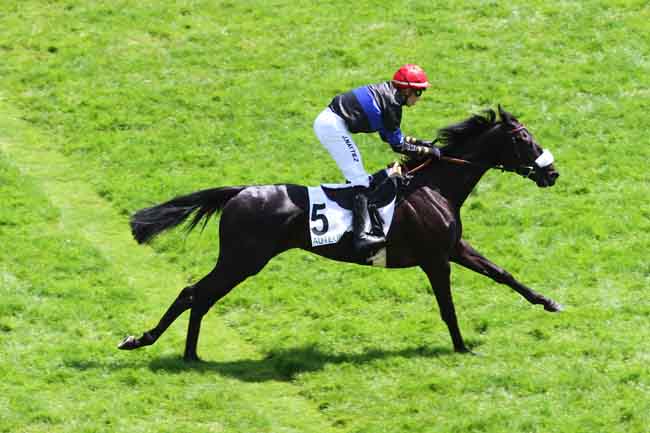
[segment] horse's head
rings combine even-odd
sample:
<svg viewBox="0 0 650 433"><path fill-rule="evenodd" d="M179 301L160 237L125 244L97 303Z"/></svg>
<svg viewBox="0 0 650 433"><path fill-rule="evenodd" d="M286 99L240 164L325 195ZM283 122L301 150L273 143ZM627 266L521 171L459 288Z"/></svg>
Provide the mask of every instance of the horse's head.
<svg viewBox="0 0 650 433"><path fill-rule="evenodd" d="M553 164L554 160L552 155L549 151L542 149L528 129L512 115L499 106L499 121L495 120L497 116L493 110L487 110L481 115L476 115L464 121L440 130L438 136L441 142L448 145L442 149L442 154L450 160L484 168L497 168L518 173L527 178L534 180L539 187L553 186L559 175Z"/></svg>
<svg viewBox="0 0 650 433"><path fill-rule="evenodd" d="M499 106L499 116L501 120L497 123L499 131L494 133L501 134L501 151L495 163L535 181L539 187L553 186L559 175L554 166L554 159L551 153L540 146L528 129L511 114Z"/></svg>

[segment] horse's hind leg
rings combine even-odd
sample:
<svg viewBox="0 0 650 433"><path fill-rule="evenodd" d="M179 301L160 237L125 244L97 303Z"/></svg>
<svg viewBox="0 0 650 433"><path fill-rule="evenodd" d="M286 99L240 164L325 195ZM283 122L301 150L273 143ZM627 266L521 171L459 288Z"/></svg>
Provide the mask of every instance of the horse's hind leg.
<svg viewBox="0 0 650 433"><path fill-rule="evenodd" d="M239 264L232 261L225 261L220 258L214 269L194 285L184 288L162 317L155 327L143 333L141 337L128 336L117 346L121 350L131 350L154 344L173 322L185 311L191 308L184 358L188 360L199 360L196 351L201 321L203 317L214 304L226 295L236 286L250 276L255 274L261 270L271 257L253 262L250 257L240 259Z"/></svg>
<svg viewBox="0 0 650 433"><path fill-rule="evenodd" d="M184 288L163 315L155 327L143 333L141 337L128 336L117 346L121 350L131 350L154 344L167 329L182 313L196 305L198 308L193 308L191 316L190 323L198 321L216 301L224 296L241 281L246 278L234 279L228 275L228 267L222 265L220 260L215 268L207 275L195 284ZM198 335L198 326L191 327L194 332Z"/></svg>
<svg viewBox="0 0 650 433"><path fill-rule="evenodd" d="M225 296L235 287L249 277L258 273L268 262L273 254L264 254L258 249L256 257L252 257L250 251L246 254L238 254L236 259L226 259L220 258L215 268L195 286L195 295L191 308L191 312L188 327L184 357L185 361L198 361L197 346L202 318L213 305Z"/></svg>
<svg viewBox="0 0 650 433"><path fill-rule="evenodd" d="M188 286L183 289L175 300L164 314L157 325L149 331L144 332L142 336L138 338L131 336L126 337L118 346L119 349L126 350L131 350L150 345L156 342L165 331L181 314L192 306L196 286Z"/></svg>

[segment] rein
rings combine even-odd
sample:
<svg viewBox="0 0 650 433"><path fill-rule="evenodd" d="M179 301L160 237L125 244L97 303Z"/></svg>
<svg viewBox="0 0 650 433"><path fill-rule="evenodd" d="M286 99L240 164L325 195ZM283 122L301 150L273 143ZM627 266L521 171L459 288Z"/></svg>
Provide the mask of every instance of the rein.
<svg viewBox="0 0 650 433"><path fill-rule="evenodd" d="M452 157L442 156L441 155L440 160L454 165L463 166L469 166L488 169L497 169L503 172L515 172L527 178L535 172L535 168L531 166L525 166L523 165L516 168L509 168L502 165L496 165L482 164L462 159ZM430 165L433 159L429 158L421 164L408 171L407 170L407 175L411 176L417 172L425 168Z"/></svg>

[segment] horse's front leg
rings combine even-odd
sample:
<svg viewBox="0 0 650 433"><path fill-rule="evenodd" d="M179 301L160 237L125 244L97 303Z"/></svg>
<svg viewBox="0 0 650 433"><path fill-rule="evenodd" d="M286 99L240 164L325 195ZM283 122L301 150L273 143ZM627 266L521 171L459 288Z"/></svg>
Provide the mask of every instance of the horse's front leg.
<svg viewBox="0 0 650 433"><path fill-rule="evenodd" d="M421 265L421 267L428 277L437 300L441 317L448 327L455 351L461 353L471 353L465 344L460 332L453 302L450 284L450 267L448 262L444 262L446 263Z"/></svg>
<svg viewBox="0 0 650 433"><path fill-rule="evenodd" d="M557 312L563 309L562 305L551 299L543 295L536 292L517 281L510 273L499 267L483 256L468 243L461 239L460 243L455 255L450 260L485 276L486 276L499 283L507 285L520 294L532 304L539 304L543 305L546 311Z"/></svg>

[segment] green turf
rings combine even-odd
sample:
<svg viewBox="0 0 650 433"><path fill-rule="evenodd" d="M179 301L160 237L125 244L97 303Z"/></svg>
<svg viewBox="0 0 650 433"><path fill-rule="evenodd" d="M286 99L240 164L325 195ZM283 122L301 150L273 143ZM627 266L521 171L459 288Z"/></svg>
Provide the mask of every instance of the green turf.
<svg viewBox="0 0 650 433"><path fill-rule="evenodd" d="M0 9L0 432L406 432L645 432L650 421L648 251L650 223L647 118L650 107L650 7L645 1L585 1L333 2L5 1ZM461 330L480 357L455 355L424 275L416 269L392 271L339 264L294 250L279 257L217 305L205 319L198 351L206 362L191 367L181 362L186 322L184 315L155 346L131 353L114 349L122 337L153 325L180 289L210 271L218 252L215 223L200 236L171 232L146 248L129 239L128 215L139 208L201 188L234 184L340 182L340 174L314 136L311 122L336 92L387 78L405 61L422 64L434 85L417 106L404 111L403 131L431 138L437 129L499 103L520 117L543 146L553 150L561 176L556 186L545 191L511 174L488 173L463 208L466 239L525 283L567 306L563 314L550 314L531 306L510 290L471 272L453 268L453 287ZM356 136L369 171L396 157L376 136Z"/></svg>

